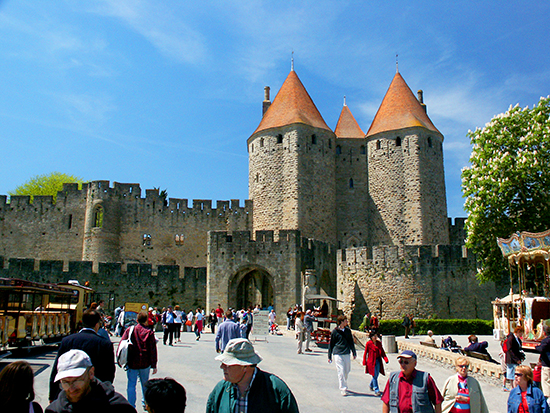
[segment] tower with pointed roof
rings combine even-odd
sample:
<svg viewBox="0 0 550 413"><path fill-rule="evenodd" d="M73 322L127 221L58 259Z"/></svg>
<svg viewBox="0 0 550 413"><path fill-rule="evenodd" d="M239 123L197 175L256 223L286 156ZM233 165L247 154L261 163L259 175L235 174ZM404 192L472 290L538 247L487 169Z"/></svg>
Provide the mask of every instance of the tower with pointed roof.
<svg viewBox="0 0 550 413"><path fill-rule="evenodd" d="M369 192L373 205L373 212L370 218L371 236L375 245L424 245L449 244L449 236L443 163L443 136L430 120L425 107L414 95L399 72L397 71L366 135L369 155L368 169Z"/></svg>
<svg viewBox="0 0 550 413"><path fill-rule="evenodd" d="M253 223L254 231L263 230L298 229L304 236L336 244L335 195L335 134L327 125L293 68L281 87L272 104L268 106L258 127L247 141L249 157L249 197L254 201L254 212Z"/></svg>
<svg viewBox="0 0 550 413"><path fill-rule="evenodd" d="M358 124L345 101L335 129L335 133L337 137L335 154L336 176L336 212L338 243L338 248L355 247L371 245L368 221L371 205L368 183L367 155L365 134Z"/></svg>

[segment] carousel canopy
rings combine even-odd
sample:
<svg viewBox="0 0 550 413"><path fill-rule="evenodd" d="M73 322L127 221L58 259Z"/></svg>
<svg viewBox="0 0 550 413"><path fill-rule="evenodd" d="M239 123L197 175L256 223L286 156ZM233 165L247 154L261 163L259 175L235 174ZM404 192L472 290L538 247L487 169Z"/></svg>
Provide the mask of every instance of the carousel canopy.
<svg viewBox="0 0 550 413"><path fill-rule="evenodd" d="M547 262L550 258L550 230L538 233L523 232L512 234L508 239L497 238L497 242L503 254L508 260L511 265L518 265L521 263L533 264L539 262Z"/></svg>

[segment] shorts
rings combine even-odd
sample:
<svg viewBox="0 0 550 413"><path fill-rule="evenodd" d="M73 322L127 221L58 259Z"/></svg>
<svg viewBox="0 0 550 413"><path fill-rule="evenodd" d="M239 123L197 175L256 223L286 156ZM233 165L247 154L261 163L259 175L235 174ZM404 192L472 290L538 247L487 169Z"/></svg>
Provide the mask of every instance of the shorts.
<svg viewBox="0 0 550 413"><path fill-rule="evenodd" d="M506 379L509 380L514 380L515 378L515 370L518 365L514 364L507 364L506 375Z"/></svg>

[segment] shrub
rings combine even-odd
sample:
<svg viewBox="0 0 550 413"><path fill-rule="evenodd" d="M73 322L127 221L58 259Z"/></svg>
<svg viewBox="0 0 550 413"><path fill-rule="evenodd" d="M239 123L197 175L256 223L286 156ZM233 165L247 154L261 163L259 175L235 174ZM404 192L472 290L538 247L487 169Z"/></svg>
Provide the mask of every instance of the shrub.
<svg viewBox="0 0 550 413"><path fill-rule="evenodd" d="M493 321L477 319L414 319L415 325L415 334L420 335L426 335L428 330L432 330L435 336L458 335L468 335L472 334L479 335L493 335ZM382 334L391 335L404 335L404 328L402 325L402 320L380 320L380 330Z"/></svg>

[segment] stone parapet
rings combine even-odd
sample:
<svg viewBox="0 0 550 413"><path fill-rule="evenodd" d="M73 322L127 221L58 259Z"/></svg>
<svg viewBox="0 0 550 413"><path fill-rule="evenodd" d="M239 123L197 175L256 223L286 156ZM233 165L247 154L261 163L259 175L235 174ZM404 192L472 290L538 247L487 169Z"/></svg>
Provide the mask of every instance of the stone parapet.
<svg viewBox="0 0 550 413"><path fill-rule="evenodd" d="M503 374L501 365L451 352L446 350L426 346L402 340L397 340L397 344L399 351L408 350L414 351L416 355L433 361L452 366L454 366L455 360L459 357L467 357L470 366L469 371L472 373L490 378L501 379Z"/></svg>

